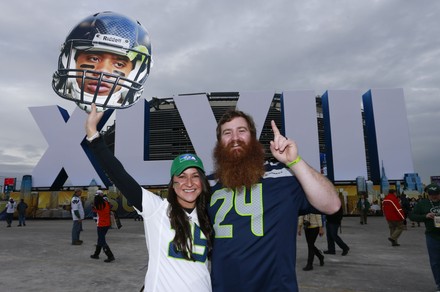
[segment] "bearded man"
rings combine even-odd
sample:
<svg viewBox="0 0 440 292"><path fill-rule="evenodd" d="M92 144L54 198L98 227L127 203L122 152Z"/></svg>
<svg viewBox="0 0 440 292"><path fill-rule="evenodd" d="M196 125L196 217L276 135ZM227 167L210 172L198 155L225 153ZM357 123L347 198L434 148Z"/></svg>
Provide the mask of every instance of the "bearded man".
<svg viewBox="0 0 440 292"><path fill-rule="evenodd" d="M298 215L317 211L330 214L339 210L341 204L334 187L331 182L301 159L295 142L281 135L273 120L271 124L274 136L270 144L271 153L278 163L265 163L263 147L256 137L256 128L252 117L238 110L233 110L225 113L219 121L217 128L217 143L214 150L215 170L211 183L213 192L208 212L215 230L212 259L211 275L214 292L222 291L298 291L295 268L296 260L296 240Z"/></svg>

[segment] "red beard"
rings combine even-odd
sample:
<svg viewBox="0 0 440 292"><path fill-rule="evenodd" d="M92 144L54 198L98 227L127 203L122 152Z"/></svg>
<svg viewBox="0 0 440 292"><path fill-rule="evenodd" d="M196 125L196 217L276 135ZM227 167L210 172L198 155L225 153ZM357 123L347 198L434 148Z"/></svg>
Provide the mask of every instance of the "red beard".
<svg viewBox="0 0 440 292"><path fill-rule="evenodd" d="M260 142L253 138L252 137L248 145L240 141L230 143L224 147L219 141L214 149L215 171L216 176L224 186L229 188L234 189L244 186L249 188L260 180L264 173L264 149ZM238 144L241 148L233 149L232 144Z"/></svg>

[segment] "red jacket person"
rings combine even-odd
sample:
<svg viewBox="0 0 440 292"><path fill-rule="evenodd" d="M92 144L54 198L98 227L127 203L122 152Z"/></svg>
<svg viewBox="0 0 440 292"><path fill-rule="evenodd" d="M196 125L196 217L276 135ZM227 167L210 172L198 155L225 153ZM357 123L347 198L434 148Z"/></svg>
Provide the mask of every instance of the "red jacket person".
<svg viewBox="0 0 440 292"><path fill-rule="evenodd" d="M403 230L403 222L405 218L404 214L399 201L396 195L395 189L394 191L393 189L389 191L389 193L384 199L382 204L384 214L389 226L390 232L390 236L388 239L391 243L392 246L398 246L401 245L397 243L397 240L401 234Z"/></svg>

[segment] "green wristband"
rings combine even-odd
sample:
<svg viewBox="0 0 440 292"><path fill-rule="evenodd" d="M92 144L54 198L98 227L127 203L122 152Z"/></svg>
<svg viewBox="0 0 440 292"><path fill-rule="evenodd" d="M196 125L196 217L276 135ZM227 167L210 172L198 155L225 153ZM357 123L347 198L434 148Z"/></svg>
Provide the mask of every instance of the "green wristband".
<svg viewBox="0 0 440 292"><path fill-rule="evenodd" d="M301 161L301 156L298 155L296 159L291 162L286 164L287 167L290 168L295 165L300 161Z"/></svg>

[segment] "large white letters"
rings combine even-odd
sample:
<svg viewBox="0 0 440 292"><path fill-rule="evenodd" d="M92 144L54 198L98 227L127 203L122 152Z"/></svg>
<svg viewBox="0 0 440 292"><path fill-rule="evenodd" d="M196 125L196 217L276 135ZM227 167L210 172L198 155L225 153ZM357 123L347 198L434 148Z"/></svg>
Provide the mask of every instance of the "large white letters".
<svg viewBox="0 0 440 292"><path fill-rule="evenodd" d="M414 171L411 149L408 123L403 91L402 89L372 89L363 95L363 100L365 116L367 140L369 152L371 175L371 180L376 181L380 180L382 162L389 180L397 179L401 179L405 173L413 173Z"/></svg>
<svg viewBox="0 0 440 292"><path fill-rule="evenodd" d="M49 146L33 171L33 187L51 187L64 168L72 185L77 186L88 185L93 178L101 186L106 179L98 175L82 146L85 135L84 126L86 115L81 109L75 109L70 119L66 111L56 106L29 108L47 141ZM384 161L386 168L392 169L387 174L389 179L402 179L404 173L413 172L406 114L402 90L374 90L364 94L365 113L366 117L368 146L373 156L368 156L375 172L379 161ZM330 167L331 179L337 181L354 181L357 176L366 176L366 161L361 120L361 94L356 91L329 91L323 95L323 113L327 126L327 157L332 160L327 162ZM130 108L116 111L115 155L122 163L128 172L142 185L150 186L167 184L170 178L169 169L171 164L171 160L151 161L146 160L149 142L149 105L144 99ZM315 99L314 91L284 91L281 100L282 104L283 128L287 137L296 140L301 155L313 168L320 169L320 159ZM208 99L205 94L174 96L174 101L196 152L202 159L208 174L213 170L212 151L216 142L216 121ZM254 118L259 136L275 93L271 92L241 92L236 107L249 114ZM399 117L397 129L394 120L385 120L393 112L392 116Z"/></svg>
<svg viewBox="0 0 440 292"><path fill-rule="evenodd" d="M308 90L302 91L284 91L282 97L282 110L284 114L285 132L286 137L293 138L296 142L301 155L313 168L320 170L319 142L318 133L318 127L316 115L316 95L314 91Z"/></svg>
<svg viewBox="0 0 440 292"><path fill-rule="evenodd" d="M334 181L348 180L352 181L356 179L354 175L367 177L367 170L365 146L364 140L361 107L361 95L359 91L353 90L328 90L322 97L322 105L324 117L327 157L328 177Z"/></svg>

